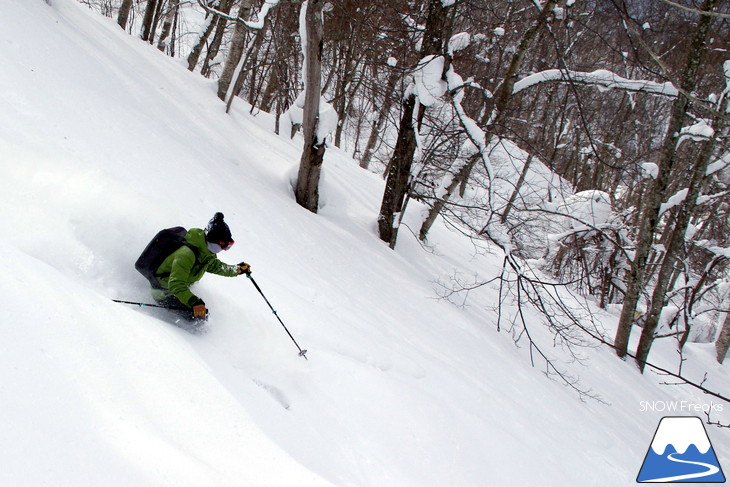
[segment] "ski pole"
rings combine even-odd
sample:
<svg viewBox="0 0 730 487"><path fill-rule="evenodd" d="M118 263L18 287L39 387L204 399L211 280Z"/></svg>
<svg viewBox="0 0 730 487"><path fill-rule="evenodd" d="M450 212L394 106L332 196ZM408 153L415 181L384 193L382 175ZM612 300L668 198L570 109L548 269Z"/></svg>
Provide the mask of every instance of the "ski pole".
<svg viewBox="0 0 730 487"><path fill-rule="evenodd" d="M302 350L294 338L278 315L276 311L270 303L256 282L249 273L247 276L261 295L271 310L285 330L291 339L297 347L299 351L298 355L303 357L307 360L306 354L307 350Z"/></svg>
<svg viewBox="0 0 730 487"><path fill-rule="evenodd" d="M188 308L177 306L169 306L154 304L138 302L134 302L114 299L111 301L118 303L134 305L142 307L150 307L167 309L174 310L188 310Z"/></svg>

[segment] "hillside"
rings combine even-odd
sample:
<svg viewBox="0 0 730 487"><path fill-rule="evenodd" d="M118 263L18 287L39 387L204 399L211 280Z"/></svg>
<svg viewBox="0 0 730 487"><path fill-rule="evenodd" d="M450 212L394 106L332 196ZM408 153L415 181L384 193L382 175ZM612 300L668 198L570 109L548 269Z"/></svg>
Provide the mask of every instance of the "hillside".
<svg viewBox="0 0 730 487"><path fill-rule="evenodd" d="M503 259L497 248L477 251L471 241L441 223L433 228L427 250L404 230L395 252L377 240L375 220L383 188L382 177L363 170L347 155L331 147L325 155L324 207L315 215L295 205L289 181L298 164L302 139L276 136L268 114L250 115L242 102L227 116L213 84L71 0L13 0L0 3L0 250L0 293L5 299L1 344L0 484L11 486L370 486L624 486L633 483L663 411L642 411L642 401L706 406L710 401L690 388L665 386L666 377L637 374L633 363L618 361L611 350L595 346L581 350L580 362L550 345L551 335L540 329L540 316L527 314L536 336L558 362L601 400L582 400L571 388L545 377L543 363L530 364L530 348L495 328L499 283L479 288L463 307L439 298L440 284L458 276L490 278L498 274ZM158 229L174 226L203 227L217 210L224 213L237 244L219 257L228 263L249 262L259 285L310 359L304 360L250 282L207 275L195 289L212 311L206 334L193 335L156 318L155 314L110 300L150 301L145 280L133 270L133 261ZM730 376L714 362L712 345L689 344L684 371L718 390L729 390ZM730 465L728 429L707 430L721 464ZM658 361L676 368L676 353L670 342L655 346ZM617 315L595 309L609 337ZM412 203L406 222L416 221L422 209ZM728 422L729 404L713 419Z"/></svg>

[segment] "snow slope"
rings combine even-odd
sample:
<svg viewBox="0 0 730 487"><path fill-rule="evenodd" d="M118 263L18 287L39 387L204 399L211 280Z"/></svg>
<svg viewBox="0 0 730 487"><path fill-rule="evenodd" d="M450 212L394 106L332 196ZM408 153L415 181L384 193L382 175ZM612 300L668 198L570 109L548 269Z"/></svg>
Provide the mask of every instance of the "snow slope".
<svg viewBox="0 0 730 487"><path fill-rule="evenodd" d="M640 374L604 349L585 349L585 364L565 364L605 401L580 401L574 392L530 365L528 348L516 348L508 334L495 331L497 284L476 290L465 308L438 298L438 283L455 275L489 277L498 272L501 255L475 253L472 244L443 226L434 227L430 252L424 250L403 230L396 253L375 238L375 218L383 185L381 177L361 170L344 154L330 148L325 156L324 207L317 216L295 205L288 182L299 160L301 140L274 136L270 116L251 116L240 103L229 117L215 94L215 86L71 0L7 0L0 3L0 231L0 295L4 296L0 349L0 451L0 486L320 486L499 486L629 485L635 477L662 412L641 412L641 401L710 403L691 390L658 385L664 378ZM208 333L194 336L135 308L113 303L110 299L149 300L145 283L131 265L157 229L177 225L204 226L216 210L224 213L238 243L221 258L229 263L250 262L256 279L310 359L305 361L246 278L205 277L196 289L212 310ZM713 364L711 346L691 345L684 368L699 378L708 370L710 387L728 391L727 369ZM730 445L727 431L709 430L721 464ZM536 336L549 341L536 316L528 316ZM676 361L670 345L655 352L668 363ZM609 331L616 316L597 312ZM406 220L414 224L420 210L414 203ZM559 362L565 360L561 350L550 351Z"/></svg>

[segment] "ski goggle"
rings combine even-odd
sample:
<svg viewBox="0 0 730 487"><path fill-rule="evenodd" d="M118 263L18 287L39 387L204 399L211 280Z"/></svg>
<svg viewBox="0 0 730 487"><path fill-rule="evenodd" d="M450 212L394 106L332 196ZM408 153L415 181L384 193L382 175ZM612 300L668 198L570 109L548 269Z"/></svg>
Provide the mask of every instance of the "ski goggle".
<svg viewBox="0 0 730 487"><path fill-rule="evenodd" d="M223 250L227 250L231 248L231 247L235 242L232 240L231 240L227 242L221 241L217 242L218 246L219 244Z"/></svg>

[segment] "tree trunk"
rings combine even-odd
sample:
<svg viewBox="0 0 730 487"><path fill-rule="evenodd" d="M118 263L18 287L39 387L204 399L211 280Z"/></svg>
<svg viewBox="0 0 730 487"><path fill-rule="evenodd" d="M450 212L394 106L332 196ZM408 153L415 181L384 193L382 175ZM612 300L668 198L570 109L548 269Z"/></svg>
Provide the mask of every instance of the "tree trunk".
<svg viewBox="0 0 730 487"><path fill-rule="evenodd" d="M726 313L724 322L715 344L717 361L722 364L725 358L730 347L730 313Z"/></svg>
<svg viewBox="0 0 730 487"><path fill-rule="evenodd" d="M649 352L655 338L654 334L657 327L661 311L665 303L667 290L671 288L670 279L675 270L675 265L680 258L691 217L695 211L705 175L713 154L715 145L712 139L705 141L692 173L687 195L678 212L670 237L665 245L666 251L658 276L651 303L642 332L636 355L638 368L643 372ZM721 132L724 123L722 117L716 117L714 125L716 132Z"/></svg>
<svg viewBox="0 0 730 487"><path fill-rule="evenodd" d="M173 18L173 22L172 27L170 44L169 51L169 55L174 58L176 55L176 47L175 42L177 38L177 30L179 26L180 9L179 8L179 0L175 0L177 4Z"/></svg>
<svg viewBox="0 0 730 487"><path fill-rule="evenodd" d="M232 90L229 86L229 92L226 103L226 113L229 113L233 100L242 90L243 85L250 67L254 66L252 73L253 78L252 82L255 83L256 68L258 52L265 37L265 33L269 22L268 17L264 22L264 27L256 32L254 42L249 48L245 57L241 56L238 69L234 72L232 82ZM253 99L253 92L251 98L250 102L253 107Z"/></svg>
<svg viewBox="0 0 730 487"><path fill-rule="evenodd" d="M130 12L133 4L133 0L123 0L118 13L118 17L117 21L120 26L123 30L126 30L127 24L129 17Z"/></svg>
<svg viewBox="0 0 730 487"><path fill-rule="evenodd" d="M364 169L368 169L378 140L381 132L384 126L393 103L394 96L392 96L399 78L399 72L395 69L391 68L384 94L383 102L378 113L377 121L374 123L362 157L360 161L360 166Z"/></svg>
<svg viewBox="0 0 730 487"><path fill-rule="evenodd" d="M179 0L170 0L167 13L165 13L163 26L162 31L159 38L157 48L161 51L165 51L167 47L167 39L169 36L172 29L173 23L179 4Z"/></svg>
<svg viewBox="0 0 730 487"><path fill-rule="evenodd" d="M158 0L156 8L154 13L154 17L150 28L150 32L147 41L151 44L153 44L157 27L159 24L160 17L166 0Z"/></svg>
<svg viewBox="0 0 730 487"><path fill-rule="evenodd" d="M348 87L351 83L355 74L352 66L355 56L353 52L355 39L349 39L342 63L342 68L336 84L334 102L334 107L338 115L339 122L336 129L334 140L334 144L337 148L341 146L341 139L347 113L348 103ZM347 24L346 28L351 32L351 26ZM357 67L357 61L354 66Z"/></svg>
<svg viewBox="0 0 730 487"><path fill-rule="evenodd" d="M204 60L201 67L201 73L205 78L210 77L211 71L212 69L211 64L217 56L224 37L228 21L225 17L219 17L215 23L215 31L213 39L208 47ZM220 6L220 10L224 13L228 14L231 11L233 0L222 0Z"/></svg>
<svg viewBox="0 0 730 487"><path fill-rule="evenodd" d="M253 107L256 106L256 103L261 94L260 92L261 84L259 77L265 79L266 72L264 67L260 66L259 57L261 53L261 48L267 36L266 33L272 23L267 15L264 21L263 27L257 32L251 49L247 55L245 66L245 75L241 75L240 78L245 78L248 73L251 72L248 103ZM266 48L261 59L268 60L271 47L271 43L267 43Z"/></svg>
<svg viewBox="0 0 730 487"><path fill-rule="evenodd" d="M302 4L302 8L306 8L305 17L306 40L305 59L305 96L303 122L304 150L301 157L295 193L297 203L314 213L318 212L319 198L319 182L325 149L324 141L317 140L317 126L321 93L321 64L323 44L323 26L322 12L324 5L324 0L310 0Z"/></svg>
<svg viewBox="0 0 730 487"><path fill-rule="evenodd" d="M417 143L415 130L413 122L416 99L415 95L410 95L403 103L403 113L394 152L390 160L387 180L378 219L379 238L390 245L394 249L397 237L396 219L402 210L403 204L408 188L412 163Z"/></svg>
<svg viewBox="0 0 730 487"><path fill-rule="evenodd" d="M416 130L413 123L416 106L416 95L409 95L403 102L403 112L397 140L394 152L389 163L389 170L384 193L378 218L379 238L389 244L390 248L394 248L396 243L399 217L404 208L404 203L410 186L411 172L416 146ZM444 7L442 0L431 0L429 4L428 16L423 37L421 56L442 54L443 40L446 33L447 15L448 7ZM419 105L419 120L424 112Z"/></svg>
<svg viewBox="0 0 730 487"><path fill-rule="evenodd" d="M223 101L227 101L228 93L235 76L240 70L240 64L246 41L247 28L243 22L237 21L235 26L230 50L227 57L224 68L218 83L217 96ZM253 0L243 0L240 7L238 15L238 19L243 20L248 20L251 13Z"/></svg>
<svg viewBox="0 0 730 487"><path fill-rule="evenodd" d="M653 245L654 237L659 219L660 208L666 193L675 160L678 138L689 108L690 101L686 94L692 92L698 80L700 55L704 48L707 33L712 17L704 15L699 19L681 80L681 88L677 98L673 105L672 113L663 143L658 163L659 171L651 189L643 197L645 206L639 225L635 254L631 264L624 301L614 342L616 353L621 357L626 355L632 326L644 279L645 266ZM714 8L715 0L706 0L701 8L707 12Z"/></svg>
<svg viewBox="0 0 730 487"><path fill-rule="evenodd" d="M506 206L502 214L501 218L501 222L504 223L507 221L510 212L518 196L522 186L525 181L527 173L531 165L533 159L533 155L531 152L524 164L523 169L519 177L514 189Z"/></svg>
<svg viewBox="0 0 730 487"><path fill-rule="evenodd" d="M213 14L208 14L205 27L198 40L191 50L187 59L188 67L188 71L194 71L204 48L217 23L219 17ZM227 0L224 0L218 4L216 8L221 11L222 4Z"/></svg>
<svg viewBox="0 0 730 487"><path fill-rule="evenodd" d="M275 96L280 87L279 85L278 70L275 61L268 73L268 78L265 89L261 96L260 107L262 111L269 113L272 111L272 108L275 101Z"/></svg>
<svg viewBox="0 0 730 487"><path fill-rule="evenodd" d="M193 47L187 59L189 71L194 71L201 55L203 49L215 27L217 18L216 16L210 15L208 22L196 45Z"/></svg>
<svg viewBox="0 0 730 487"><path fill-rule="evenodd" d="M148 41L150 37L152 30L152 26L154 18L157 5L157 0L148 0L147 3L143 20L142 29L141 39L144 41Z"/></svg>

